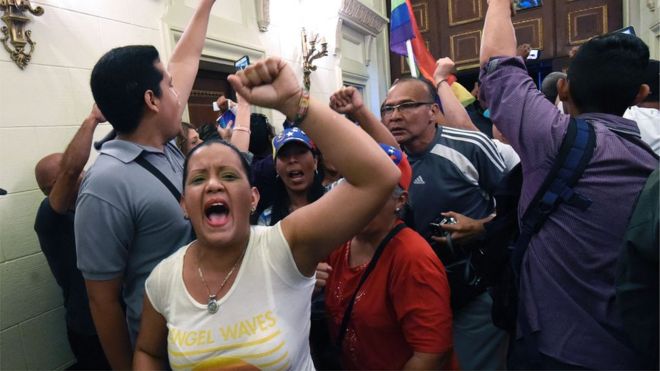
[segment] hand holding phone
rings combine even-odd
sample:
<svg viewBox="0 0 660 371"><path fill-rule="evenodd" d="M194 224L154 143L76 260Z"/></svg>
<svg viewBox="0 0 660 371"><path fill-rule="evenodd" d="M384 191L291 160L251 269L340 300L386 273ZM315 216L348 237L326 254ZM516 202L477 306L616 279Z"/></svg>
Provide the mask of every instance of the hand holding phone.
<svg viewBox="0 0 660 371"><path fill-rule="evenodd" d="M540 54L540 50L538 49L531 49L526 59L529 60L535 60L539 59Z"/></svg>
<svg viewBox="0 0 660 371"><path fill-rule="evenodd" d="M225 96L221 95L216 101L212 102L213 111L216 112L223 112L229 109L230 109L234 108L237 104L238 103L232 101L229 99L225 98Z"/></svg>

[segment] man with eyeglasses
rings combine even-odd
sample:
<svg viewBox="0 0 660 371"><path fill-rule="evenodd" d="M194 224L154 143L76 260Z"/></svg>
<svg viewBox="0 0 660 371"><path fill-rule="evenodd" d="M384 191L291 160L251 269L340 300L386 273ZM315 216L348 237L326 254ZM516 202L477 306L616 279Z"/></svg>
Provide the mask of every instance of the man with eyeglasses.
<svg viewBox="0 0 660 371"><path fill-rule="evenodd" d="M426 236L447 267L458 259L448 252L446 237L433 234L429 224L445 216L452 216L464 230L452 233L455 245L462 244L458 237L479 231L494 211L493 191L505 173L505 165L494 143L479 131L457 129L474 127L467 113L454 94L447 80L455 64L448 57L438 60L434 76L434 87L429 82L412 78L402 78L393 83L381 108L381 120L408 156L413 169L413 181L410 187L410 202L414 227L421 235ZM490 314L492 301L488 293L478 288L467 288L459 284L452 286L452 304L454 311L454 345L463 369L505 369L507 338L505 333L494 326ZM436 119L444 115L447 125L438 125ZM442 114L437 102L441 102L443 109Z"/></svg>
<svg viewBox="0 0 660 371"><path fill-rule="evenodd" d="M436 88L427 81L411 78L403 78L394 82L381 108L382 123L367 109L358 91L353 87L344 87L330 97L330 106L339 113L346 114L355 121L378 142L403 147L413 168L413 180L409 191L413 217L408 220L416 230L430 242L447 267L454 261L444 256L449 249L444 236L432 236L429 223L448 212L457 219L460 229L451 236L468 236L478 232L494 211L494 202L491 195L495 187L504 175L505 166L494 144L484 135L477 131L465 110L446 81L455 64L448 57L438 60L434 77ZM508 342L506 334L492 325L491 314L492 302L489 295L482 289L469 292L452 287L453 327L454 346L463 369L504 369ZM462 306L453 305L456 297L468 298ZM438 116L453 127L440 126L435 122ZM442 102L444 112L440 113L438 102ZM460 241L456 238L456 246Z"/></svg>

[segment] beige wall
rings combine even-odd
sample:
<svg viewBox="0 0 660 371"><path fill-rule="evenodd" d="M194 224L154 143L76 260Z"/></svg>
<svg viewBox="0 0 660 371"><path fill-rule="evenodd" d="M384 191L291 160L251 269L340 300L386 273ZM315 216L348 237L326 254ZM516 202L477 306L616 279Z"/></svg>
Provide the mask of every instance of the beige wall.
<svg viewBox="0 0 660 371"><path fill-rule="evenodd" d="M160 50L162 42L160 20L155 15L163 13L163 1L108 0L104 1L57 0L34 1L45 9L45 14L29 24L33 40L38 43L31 64L23 71L19 70L4 51L0 50L0 185L10 193L0 198L0 369L49 369L62 368L72 363L73 357L67 344L61 295L39 247L33 227L36 210L43 196L37 188L33 173L36 162L45 154L63 150L92 106L92 100L88 85L90 70L97 59L109 48L129 43L155 44ZM99 135L106 133L109 126L104 125L97 130Z"/></svg>
<svg viewBox="0 0 660 371"><path fill-rule="evenodd" d="M43 16L34 18L28 27L37 46L32 61L24 71L19 69L0 48L0 186L10 193L0 197L0 369L62 369L74 362L67 343L61 294L41 253L33 227L36 210L43 196L37 188L33 173L36 162L46 154L63 150L89 111L93 102L88 83L90 71L97 59L112 47L129 44L151 44L156 46L166 60L199 0L32 0L46 10ZM336 45L337 11L343 0L271 0L269 31L259 32L257 25L256 0L216 0L203 58L218 63L229 64L243 54L259 57L266 55L281 55L295 66L300 66L300 28L304 26L319 32L328 39L330 56L319 60L317 71L312 75L312 95L319 99L326 99L342 82L342 75L352 72L341 64L342 53L332 56ZM359 45L353 53L361 54L369 46L372 60L366 74L365 83L375 107L384 96L389 74L386 37L382 32L371 45ZM365 4L384 14L384 0L364 0ZM106 123L97 129L96 137L100 138L111 129ZM266 112L277 125L284 119L279 113ZM302 77L302 71L296 67L297 74Z"/></svg>
<svg viewBox="0 0 660 371"><path fill-rule="evenodd" d="M627 26L631 25L635 28L637 35L649 46L651 59L660 59L660 0L624 0L624 24Z"/></svg>

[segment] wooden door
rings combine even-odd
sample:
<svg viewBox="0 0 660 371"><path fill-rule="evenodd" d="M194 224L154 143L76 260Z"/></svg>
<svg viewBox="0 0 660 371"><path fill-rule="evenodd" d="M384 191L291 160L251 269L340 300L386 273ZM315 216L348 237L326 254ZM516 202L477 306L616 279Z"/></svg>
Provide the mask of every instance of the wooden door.
<svg viewBox="0 0 660 371"><path fill-rule="evenodd" d="M592 37L621 28L622 22L622 0L543 0L540 6L519 11L512 19L519 44L528 43L535 49L541 50L541 60L547 60L565 57L573 46L583 43ZM425 39L430 50L435 58L447 56L455 60L457 71L476 74L483 24L487 8L487 0L412 0L413 9L422 35ZM409 70L403 57L391 53L391 71L393 80L404 74L409 74ZM391 8L388 0L388 10Z"/></svg>
<svg viewBox="0 0 660 371"><path fill-rule="evenodd" d="M218 118L218 113L213 111L212 104L222 94L235 100L235 94L231 86L226 79L229 73L220 71L215 68L210 69L201 64L188 103L188 107L190 122L193 126L198 127L206 123L214 122Z"/></svg>
<svg viewBox="0 0 660 371"><path fill-rule="evenodd" d="M622 0L554 0L556 8L555 12L557 25L555 43L557 59L554 63L554 69L558 70L566 67L569 62L568 56L571 49L584 43L592 37L610 32L622 28Z"/></svg>

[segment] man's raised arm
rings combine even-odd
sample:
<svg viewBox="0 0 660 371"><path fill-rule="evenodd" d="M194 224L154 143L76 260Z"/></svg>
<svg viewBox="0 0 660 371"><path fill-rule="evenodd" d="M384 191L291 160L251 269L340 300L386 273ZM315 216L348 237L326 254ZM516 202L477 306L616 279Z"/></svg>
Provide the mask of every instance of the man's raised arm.
<svg viewBox="0 0 660 371"><path fill-rule="evenodd" d="M448 82L448 80L454 68L455 64L450 58L445 57L437 60L433 76L434 80L434 86L442 104L443 112L448 126L466 130L479 131L472 121L469 115L455 94Z"/></svg>
<svg viewBox="0 0 660 371"><path fill-rule="evenodd" d="M88 117L84 120L76 134L67 147L63 155L61 162L60 170L49 196L49 202L53 210L60 214L65 214L74 201L78 191L77 183L86 163L89 159L94 131L99 123L106 121L95 103Z"/></svg>
<svg viewBox="0 0 660 371"><path fill-rule="evenodd" d="M172 76L174 85L178 93L181 104L181 115L187 103L199 68L199 61L204 44L205 37L207 32L211 9L216 0L201 0L191 20L177 44L169 61L168 68L169 72Z"/></svg>
<svg viewBox="0 0 660 371"><path fill-rule="evenodd" d="M480 54L480 65L485 65L491 57L502 56L508 56L513 57L517 55L516 38L515 33L511 19L512 13L512 0L488 0L488 7L484 24Z"/></svg>

